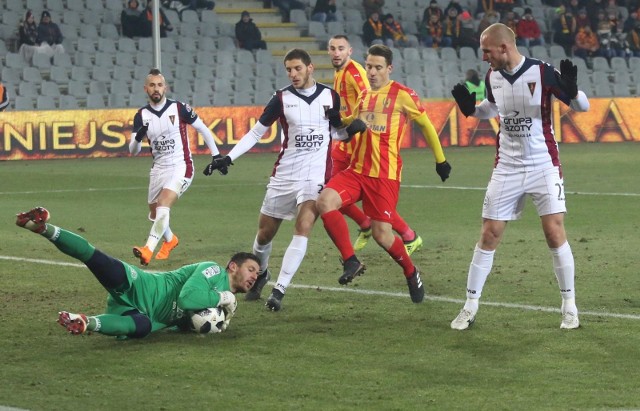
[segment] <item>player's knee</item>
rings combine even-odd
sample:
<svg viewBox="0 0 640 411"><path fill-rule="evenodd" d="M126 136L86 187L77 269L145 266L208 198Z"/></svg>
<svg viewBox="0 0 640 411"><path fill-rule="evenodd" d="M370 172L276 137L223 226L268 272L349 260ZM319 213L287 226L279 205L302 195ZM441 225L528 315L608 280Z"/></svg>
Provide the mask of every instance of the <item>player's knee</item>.
<svg viewBox="0 0 640 411"><path fill-rule="evenodd" d="M135 314L131 316L134 321L135 325L135 332L127 336L130 338L142 338L146 336L151 333L152 328L152 324L150 320L146 315L140 314Z"/></svg>

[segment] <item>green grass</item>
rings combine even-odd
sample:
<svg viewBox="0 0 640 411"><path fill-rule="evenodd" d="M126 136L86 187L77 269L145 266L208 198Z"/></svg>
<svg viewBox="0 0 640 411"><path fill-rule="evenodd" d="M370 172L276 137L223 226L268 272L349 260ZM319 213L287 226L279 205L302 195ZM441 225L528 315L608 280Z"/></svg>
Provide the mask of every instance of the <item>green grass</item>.
<svg viewBox="0 0 640 411"><path fill-rule="evenodd" d="M637 271L640 144L634 143L561 145L569 212L565 222L577 265L577 303L582 312L580 330L560 331L560 297L539 220L530 201L522 220L510 223L486 286L476 323L470 331L454 332L448 326L463 304L467 268L479 233L481 204L493 161L494 148L449 148L446 153L453 167L451 178L443 185L434 171L433 157L428 150L407 150L399 210L426 243L413 257L422 270L428 297L422 305L411 304L400 268L374 243L359 253L369 269L349 287L338 286L338 253L319 222L314 232L304 261L279 313L267 312L261 303L241 303L228 331L212 337L161 331L142 340L120 341L100 335L70 337L55 322L59 309L99 314L103 310L106 295L92 275L43 239L14 226L14 214L40 204L51 210L53 223L80 233L110 255L132 262L131 246L144 243L150 226L145 202L150 158L130 158L3 162L0 192L0 351L2 355L0 405L36 410L209 410L214 409L365 410L596 410L640 408L637 348L640 344L640 279ZM171 225L182 241L169 261L154 261L149 269L162 270L205 259L224 261L235 251L251 249L257 226L258 213L275 154L248 154L235 163L227 177L197 175L191 188L172 210ZM292 223L284 223L274 245L270 268L276 276L292 233ZM199 171L208 158L197 158Z"/></svg>

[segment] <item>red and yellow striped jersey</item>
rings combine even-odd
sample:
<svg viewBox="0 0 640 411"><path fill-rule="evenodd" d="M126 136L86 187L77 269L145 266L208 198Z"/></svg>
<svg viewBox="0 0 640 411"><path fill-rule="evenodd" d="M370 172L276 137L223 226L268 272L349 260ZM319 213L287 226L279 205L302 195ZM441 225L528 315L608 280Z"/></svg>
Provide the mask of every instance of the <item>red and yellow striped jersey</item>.
<svg viewBox="0 0 640 411"><path fill-rule="evenodd" d="M358 63L351 59L347 64L335 73L334 78L334 83L333 87L340 96L341 102L340 111L344 117L351 115L355 106L358 97L361 92L369 87L369 83L364 68ZM353 138L349 143L339 142L335 148L342 151L352 154L357 139Z"/></svg>
<svg viewBox="0 0 640 411"><path fill-rule="evenodd" d="M370 177L396 180L401 181L402 160L399 153L401 140L410 121L427 114L415 91L392 80L388 85L376 91L368 89L361 93L354 111L354 117L359 118L367 124L367 131L361 134L357 141L352 158L350 167L356 172Z"/></svg>

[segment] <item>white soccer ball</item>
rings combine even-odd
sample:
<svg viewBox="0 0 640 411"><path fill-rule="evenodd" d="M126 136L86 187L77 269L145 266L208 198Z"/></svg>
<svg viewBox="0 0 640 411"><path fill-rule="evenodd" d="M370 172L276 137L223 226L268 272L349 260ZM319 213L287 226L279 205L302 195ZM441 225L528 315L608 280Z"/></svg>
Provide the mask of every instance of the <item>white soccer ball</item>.
<svg viewBox="0 0 640 411"><path fill-rule="evenodd" d="M201 334L216 333L222 332L226 328L225 324L226 316L224 310L218 307L213 307L194 312L191 316L191 329L196 332Z"/></svg>

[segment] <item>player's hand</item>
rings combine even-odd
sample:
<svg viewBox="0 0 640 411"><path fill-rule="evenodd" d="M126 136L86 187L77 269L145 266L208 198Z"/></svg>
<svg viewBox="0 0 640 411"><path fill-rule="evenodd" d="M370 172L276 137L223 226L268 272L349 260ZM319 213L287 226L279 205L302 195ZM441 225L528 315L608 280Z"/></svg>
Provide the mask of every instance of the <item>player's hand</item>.
<svg viewBox="0 0 640 411"><path fill-rule="evenodd" d="M436 163L436 171L437 173L440 177L443 183L449 176L452 168L450 164L445 160L444 162L440 163Z"/></svg>
<svg viewBox="0 0 640 411"><path fill-rule="evenodd" d="M219 170L220 174L224 175L228 174L228 167L234 164L229 156L222 157L220 154L212 156L212 162L206 166L203 172L204 175L209 176L213 173L214 170Z"/></svg>
<svg viewBox="0 0 640 411"><path fill-rule="evenodd" d="M325 111L325 114L331 126L336 128L340 128L342 125L342 121L339 110L334 108L330 108Z"/></svg>
<svg viewBox="0 0 640 411"><path fill-rule="evenodd" d="M560 87L572 100L576 97L578 93L577 78L577 66L572 63L570 59L565 59L560 62L560 74L556 73L556 77L558 81Z"/></svg>
<svg viewBox="0 0 640 411"><path fill-rule="evenodd" d="M135 137L136 141L141 142L146 135L148 130L148 124L146 125L144 125L137 130Z"/></svg>
<svg viewBox="0 0 640 411"><path fill-rule="evenodd" d="M346 129L347 134L348 136L343 142L347 143L357 134L365 132L367 129L366 123L359 119L355 119Z"/></svg>
<svg viewBox="0 0 640 411"><path fill-rule="evenodd" d="M466 86L462 84L456 84L452 89L451 93L460 109L463 114L467 117L471 115L475 112L476 108L476 92L470 93Z"/></svg>
<svg viewBox="0 0 640 411"><path fill-rule="evenodd" d="M217 306L223 309L225 313L225 318L230 320L233 316L237 308L237 301L235 296L232 292L228 291L224 291L219 293L220 298Z"/></svg>

